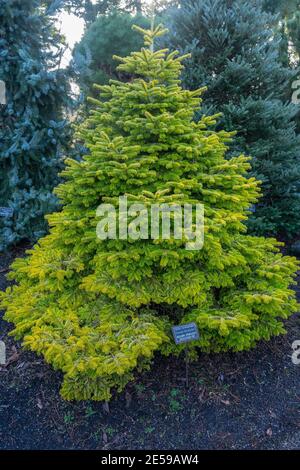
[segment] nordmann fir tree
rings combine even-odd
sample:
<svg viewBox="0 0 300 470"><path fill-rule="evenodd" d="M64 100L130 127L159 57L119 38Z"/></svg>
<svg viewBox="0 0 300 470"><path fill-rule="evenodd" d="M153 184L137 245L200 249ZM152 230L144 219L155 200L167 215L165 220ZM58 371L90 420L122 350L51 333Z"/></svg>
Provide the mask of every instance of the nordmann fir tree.
<svg viewBox="0 0 300 470"><path fill-rule="evenodd" d="M192 352L196 357L196 351L238 351L253 347L259 339L268 339L285 331L282 320L297 310L293 291L289 288L296 268L296 259L280 255L276 240L249 236L245 232L244 221L250 204L256 202L258 195L257 181L244 176L249 168L248 157L242 156L225 160L226 144L233 134L222 131L217 133L211 130L215 117L204 117L197 123L192 119L199 108L201 90L191 92L181 89L179 80L183 58L164 50L153 52L152 42L165 31L159 26L153 32L139 29L145 39L145 48L121 60L119 69L136 77L130 84L112 81L110 85L98 86L101 100L92 99L95 108L79 132L91 152L80 162L69 159L67 169L63 173L66 181L55 190L63 205L63 211L48 216L52 231L29 252L27 258L15 260L10 278L18 283L3 293L1 304L6 310L5 318L15 324L14 336L24 340L25 347L44 355L45 360L64 373L62 396L66 399L109 400L113 389L121 390L133 377L135 371L149 366L154 353L179 354L184 346L176 346L171 337L171 325L196 321L201 333L199 341L194 344ZM102 201L117 205L117 197L126 194L129 199L146 204L166 202L178 203L199 201L205 205L205 242L202 250L189 251L182 240L100 240L96 238L97 208Z"/></svg>

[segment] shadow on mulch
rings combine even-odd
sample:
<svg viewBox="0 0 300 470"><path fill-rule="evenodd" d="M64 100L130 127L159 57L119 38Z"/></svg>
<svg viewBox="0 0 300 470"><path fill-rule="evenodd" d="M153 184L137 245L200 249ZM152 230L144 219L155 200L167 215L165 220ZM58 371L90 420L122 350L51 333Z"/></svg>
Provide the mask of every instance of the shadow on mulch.
<svg viewBox="0 0 300 470"><path fill-rule="evenodd" d="M0 319L0 339L5 341L10 364L0 370L0 449L149 449L163 450L237 449L300 449L300 385L299 376L300 366L293 365L291 358L293 340L300 340L300 317L296 315L286 323L288 333L267 343L261 342L256 349L249 352L208 355L203 353L197 362L190 366L190 389L184 387L185 366L182 358L155 358L151 371L141 375L110 403L110 414L106 411L101 403L90 402L72 403L63 401L59 394L61 374L55 371L36 355L22 350L19 343L7 336L11 326ZM5 276L14 257L22 255L25 247L21 247L0 258L0 289L4 289L7 284Z"/></svg>

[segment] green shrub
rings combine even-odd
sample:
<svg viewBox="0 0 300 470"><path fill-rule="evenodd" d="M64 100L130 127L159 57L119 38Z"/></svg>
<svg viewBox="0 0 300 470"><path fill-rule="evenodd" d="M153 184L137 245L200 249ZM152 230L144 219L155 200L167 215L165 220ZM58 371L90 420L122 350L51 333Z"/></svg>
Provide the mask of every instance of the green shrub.
<svg viewBox="0 0 300 470"><path fill-rule="evenodd" d="M175 323L197 322L201 337L193 346L194 351L238 351L252 347L261 339L268 339L285 331L282 320L297 310L294 292L289 288L296 268L296 259L280 255L277 241L247 235L244 223L249 206L257 200L258 191L256 179L244 176L249 168L248 157L242 156L225 160L226 144L231 138L231 133L210 131L214 117L204 117L197 123L192 119L199 106L202 90L192 92L181 89L179 77L184 57L179 58L165 50L155 52L146 47L121 61L120 70L138 77L130 83L115 82L98 88L102 93L102 100L90 99L96 106L79 132L90 152L82 161L68 160L64 183L55 190L63 205L62 212L48 216L52 232L28 252L28 257L14 261L11 277L18 283L3 293L1 304L6 310L5 318L15 324L14 335L23 339L25 347L44 355L45 360L64 373L62 396L67 399L109 400L113 388L121 390L133 376L135 371L149 366L154 353L178 354L184 346L176 346L171 337L171 326ZM186 251L183 240L99 240L96 236L97 217L96 209L103 201L115 204L117 197L126 193L133 200L148 204L170 201L177 203L198 201L205 205L205 242L202 250ZM163 31L159 26L155 31L141 31L145 37L145 46L151 45L154 37L162 35Z"/></svg>

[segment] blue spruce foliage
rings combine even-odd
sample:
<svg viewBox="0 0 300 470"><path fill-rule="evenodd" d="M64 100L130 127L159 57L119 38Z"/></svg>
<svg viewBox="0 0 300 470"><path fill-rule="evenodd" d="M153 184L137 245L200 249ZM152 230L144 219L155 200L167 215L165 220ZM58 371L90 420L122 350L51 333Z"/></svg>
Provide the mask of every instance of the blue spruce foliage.
<svg viewBox="0 0 300 470"><path fill-rule="evenodd" d="M55 28L53 17L46 14L44 2L40 0L0 0L0 79L6 84L6 104L0 106L0 206L11 209L11 215L0 216L0 251L24 239L34 241L46 231L47 226L43 216L57 208L57 200L51 191L58 182L58 172L62 167L64 147L68 141L70 130L62 110L68 101L68 87L67 72L60 68L63 43L62 39Z"/></svg>

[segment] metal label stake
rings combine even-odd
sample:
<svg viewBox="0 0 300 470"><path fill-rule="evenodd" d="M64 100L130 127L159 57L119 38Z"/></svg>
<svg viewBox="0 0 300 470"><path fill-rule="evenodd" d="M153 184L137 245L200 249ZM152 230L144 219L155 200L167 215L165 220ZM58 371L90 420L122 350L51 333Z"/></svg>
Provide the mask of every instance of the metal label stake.
<svg viewBox="0 0 300 470"><path fill-rule="evenodd" d="M185 382L187 389L189 386L189 355L188 342L195 341L200 339L199 331L197 325L194 323L188 323L190 324L185 324L172 327L172 332L174 340L176 345L180 345L181 344L186 343L185 350L185 368L186 366Z"/></svg>

